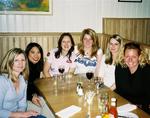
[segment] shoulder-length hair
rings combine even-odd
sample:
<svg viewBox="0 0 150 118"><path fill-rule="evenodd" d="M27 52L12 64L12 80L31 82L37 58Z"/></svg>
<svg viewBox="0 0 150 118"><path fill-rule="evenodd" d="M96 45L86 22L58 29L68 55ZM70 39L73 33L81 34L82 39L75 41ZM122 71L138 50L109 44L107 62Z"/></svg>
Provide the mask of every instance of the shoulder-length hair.
<svg viewBox="0 0 150 118"><path fill-rule="evenodd" d="M34 47L38 48L40 52L41 56L40 60L38 61L36 65L38 66L38 70L41 71L43 70L44 60L43 54L43 50L41 46L37 43L33 42L32 42L28 44L25 50L25 52L28 58L29 54L30 50ZM33 63L29 60L29 57L28 59L29 63Z"/></svg>
<svg viewBox="0 0 150 118"><path fill-rule="evenodd" d="M145 66L146 63L148 63L148 59L146 54L142 48L141 47L139 43L133 41L129 41L131 42L126 43L123 50L121 55L120 56L120 62L119 62L122 66L123 67L127 67L127 66L124 61L125 50L126 51L128 49L132 49L137 50L139 57L139 64L141 67Z"/></svg>
<svg viewBox="0 0 150 118"><path fill-rule="evenodd" d="M6 54L2 61L0 68L0 72L1 74L6 73L8 74L8 78L10 78L14 83L18 78L12 73L13 69L14 60L16 56L22 54L24 55L26 64L25 63L25 68L21 74L22 74L25 80L28 80L29 71L28 64L28 60L24 51L25 50L23 50L19 48L14 48L10 50L9 50Z"/></svg>
<svg viewBox="0 0 150 118"><path fill-rule="evenodd" d="M88 28L83 30L80 38L80 42L78 46L79 53L82 55L86 54L85 53L84 50L83 41L84 37L86 34L91 36L91 38L93 41L92 48L91 57L96 56L99 46L98 38L97 33L92 29Z"/></svg>
<svg viewBox="0 0 150 118"><path fill-rule="evenodd" d="M58 41L58 48L57 46L58 49L55 53L55 58L59 58L61 53L62 53L62 49L61 44L64 37L67 36L70 38L72 46L71 47L68 52L66 56L68 56L68 57L70 61L70 58L72 54L72 53L74 50L75 43L74 42L72 35L70 33L66 32L67 33L62 33Z"/></svg>
<svg viewBox="0 0 150 118"><path fill-rule="evenodd" d="M120 35L116 34L113 34L110 38L108 42L106 51L105 56L105 63L111 65L113 62L114 60L114 64L118 61L118 57L120 49L123 47L123 39ZM119 41L120 46L117 53L116 58L117 59L113 60L112 53L110 52L109 45L111 39L115 39L118 43Z"/></svg>

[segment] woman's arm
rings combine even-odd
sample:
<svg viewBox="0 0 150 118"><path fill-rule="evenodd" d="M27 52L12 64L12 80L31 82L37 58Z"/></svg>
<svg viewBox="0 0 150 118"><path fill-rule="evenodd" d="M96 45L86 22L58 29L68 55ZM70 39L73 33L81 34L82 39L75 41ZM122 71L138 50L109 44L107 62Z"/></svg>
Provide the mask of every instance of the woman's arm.
<svg viewBox="0 0 150 118"><path fill-rule="evenodd" d="M45 77L51 77L49 73L50 65L48 61L46 60L44 64L44 66L43 73Z"/></svg>
<svg viewBox="0 0 150 118"><path fill-rule="evenodd" d="M104 78L104 73L106 72L104 72L106 67L105 60L105 55L103 55L100 63L101 67L100 65L98 72L98 77Z"/></svg>
<svg viewBox="0 0 150 118"><path fill-rule="evenodd" d="M116 87L115 82L110 88L112 91L116 89Z"/></svg>
<svg viewBox="0 0 150 118"><path fill-rule="evenodd" d="M18 111L25 111L27 107L27 98L26 100L27 96L26 98L27 94L27 86L26 84L25 87L21 86L23 87L20 87L22 90L24 87L23 93L24 94L22 98L18 103L19 105Z"/></svg>
<svg viewBox="0 0 150 118"><path fill-rule="evenodd" d="M4 76L0 76L0 118L5 118L9 117L10 113L10 111L6 109L4 109L3 105L4 107L4 102L6 98L6 96L5 98L8 88L7 84L8 85L9 85L8 81L9 82Z"/></svg>
<svg viewBox="0 0 150 118"><path fill-rule="evenodd" d="M96 78L99 74L99 71L101 63L101 58L102 60L103 53L101 49L99 49L98 52L97 56L96 59L97 57L97 62L95 72L95 73Z"/></svg>
<svg viewBox="0 0 150 118"><path fill-rule="evenodd" d="M9 117L16 118L21 118L22 117L27 118L32 116L36 116L40 114L39 113L35 111L29 111L25 112L11 112Z"/></svg>

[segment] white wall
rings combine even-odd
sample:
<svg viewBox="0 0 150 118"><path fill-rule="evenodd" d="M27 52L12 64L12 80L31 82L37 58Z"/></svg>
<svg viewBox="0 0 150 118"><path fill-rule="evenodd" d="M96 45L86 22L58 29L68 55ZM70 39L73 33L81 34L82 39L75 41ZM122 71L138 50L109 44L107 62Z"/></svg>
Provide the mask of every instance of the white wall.
<svg viewBox="0 0 150 118"><path fill-rule="evenodd" d="M83 28L87 28L88 27L92 28L98 32L102 32L102 18L105 17L135 17L146 18L150 18L150 0L145 0L141 3L134 3L118 2L118 0L53 0L53 11L52 15L0 15L0 32L63 32L67 31L72 32L81 32Z"/></svg>

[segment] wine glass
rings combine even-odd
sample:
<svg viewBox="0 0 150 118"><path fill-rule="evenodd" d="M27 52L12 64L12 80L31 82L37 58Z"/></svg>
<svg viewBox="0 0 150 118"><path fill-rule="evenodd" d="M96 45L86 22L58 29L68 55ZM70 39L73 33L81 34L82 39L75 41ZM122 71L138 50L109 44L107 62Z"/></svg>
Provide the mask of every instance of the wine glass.
<svg viewBox="0 0 150 118"><path fill-rule="evenodd" d="M90 88L91 79L93 78L94 74L92 71L88 71L87 73L86 71L86 76L89 81L89 83L88 87Z"/></svg>
<svg viewBox="0 0 150 118"><path fill-rule="evenodd" d="M62 74L63 74L65 70L64 66L59 66L58 71Z"/></svg>
<svg viewBox="0 0 150 118"><path fill-rule="evenodd" d="M91 117L90 108L90 106L92 102L95 95L95 92L93 91L88 91L87 93L86 91L85 98L86 102L87 100L88 106L88 111L86 117L89 118Z"/></svg>
<svg viewBox="0 0 150 118"><path fill-rule="evenodd" d="M92 73L94 72L90 72L90 71L86 73L86 78L87 76L88 80L91 80L94 74Z"/></svg>
<svg viewBox="0 0 150 118"><path fill-rule="evenodd" d="M64 79L63 74L65 70L65 66L64 65L60 65L58 68L59 74L60 72L60 76L63 80Z"/></svg>

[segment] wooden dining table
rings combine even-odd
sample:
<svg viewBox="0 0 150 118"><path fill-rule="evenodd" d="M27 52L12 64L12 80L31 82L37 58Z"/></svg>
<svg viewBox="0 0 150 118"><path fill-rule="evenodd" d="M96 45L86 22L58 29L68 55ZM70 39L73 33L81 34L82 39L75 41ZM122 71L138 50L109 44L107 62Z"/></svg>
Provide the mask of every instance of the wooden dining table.
<svg viewBox="0 0 150 118"><path fill-rule="evenodd" d="M90 83L84 75L67 75L65 76L59 76L47 78L41 78L35 81L35 84L37 88L41 94L43 96L49 107L52 111L56 117L59 117L55 114L58 112L72 105L73 105L77 106L81 108L81 110L70 117L73 118L87 118L87 114L89 113L89 105L88 105L86 100L85 99L85 93L89 91L89 88L90 90L95 92L95 95L91 104L90 105L90 118L96 118L96 116L100 115L100 111L98 106L98 102L99 96L101 93L108 93L109 97L109 102L111 98L114 97L117 99L117 107L129 103L129 101L128 101L113 91L106 87L105 86L98 88L95 85L94 79L92 79ZM137 108L131 112L136 113L139 117L140 118L150 118L150 115L138 108ZM79 96L76 91L77 83L81 83L83 87L83 91L84 95L83 96ZM90 88L89 86L90 84Z"/></svg>

